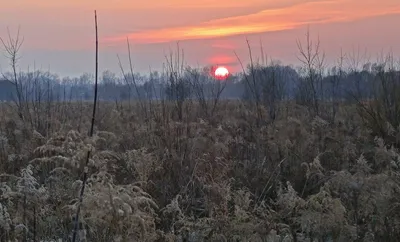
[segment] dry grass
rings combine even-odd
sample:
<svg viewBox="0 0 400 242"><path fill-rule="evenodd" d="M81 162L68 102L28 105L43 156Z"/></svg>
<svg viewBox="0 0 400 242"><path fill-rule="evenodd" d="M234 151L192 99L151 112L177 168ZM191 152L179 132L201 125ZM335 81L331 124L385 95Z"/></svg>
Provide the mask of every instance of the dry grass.
<svg viewBox="0 0 400 242"><path fill-rule="evenodd" d="M397 241L400 234L399 186L400 152L393 147L387 147L382 139L372 137L353 106L341 106L335 122L331 123L320 117L313 118L303 107L290 103L282 103L280 115L275 122L256 125L257 116L253 110L239 101L221 101L214 117L202 117L200 107L194 102L185 103L183 119L178 121L173 105L157 102L147 104L149 116L145 117L137 104L99 103L95 136L89 139L86 133L89 127L91 106L87 103L63 103L51 113L49 136L14 116L13 108L1 103L0 127L0 241L44 241L69 240L72 232L72 220L77 204L86 151L92 149L88 185L82 206L80 241ZM390 130L399 135L400 129Z"/></svg>

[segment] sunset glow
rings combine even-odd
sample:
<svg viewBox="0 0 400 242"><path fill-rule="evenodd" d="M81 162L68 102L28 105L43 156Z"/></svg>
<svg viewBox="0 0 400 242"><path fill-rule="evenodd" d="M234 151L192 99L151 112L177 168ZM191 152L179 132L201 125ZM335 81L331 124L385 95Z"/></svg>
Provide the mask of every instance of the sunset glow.
<svg viewBox="0 0 400 242"><path fill-rule="evenodd" d="M0 37L6 37L8 26L14 34L19 25L24 38L22 66L26 67L35 62L65 74L73 72L79 73L91 70L91 62L93 47L93 10L97 9L99 22L100 67L119 71L116 55L126 55L126 38L129 37L132 49L133 63L137 71L148 71L150 66L161 69L165 54L179 41L181 46L185 51L185 60L188 64L213 65L220 64L226 66L232 71L239 70L234 51L247 63L248 59L248 51L245 39L250 38L252 47L259 49L259 41L264 43L264 51L275 58L285 61L297 61L296 55L297 51L296 40L303 38L305 30L310 26L314 37L319 35L322 47L329 58L337 58L338 49L348 52L355 47L367 48L372 55L381 52L383 48L390 49L396 53L400 53L400 32L392 30L400 20L400 0L287 0L283 1L269 0L255 0L241 1L225 0L215 1L207 0L194 2L183 0L145 1L134 0L130 1L118 0L113 1L99 0L77 1L79 0L61 1L40 0L36 1L20 0L22 1L3 1L0 11ZM6 66L4 58L0 58L0 67Z"/></svg>

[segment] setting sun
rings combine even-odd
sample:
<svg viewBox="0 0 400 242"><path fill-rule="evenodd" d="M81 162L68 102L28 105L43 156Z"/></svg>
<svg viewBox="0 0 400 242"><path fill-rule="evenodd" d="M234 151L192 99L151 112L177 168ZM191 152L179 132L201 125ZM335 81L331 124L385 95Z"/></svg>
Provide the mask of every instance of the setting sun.
<svg viewBox="0 0 400 242"><path fill-rule="evenodd" d="M221 80L226 78L229 74L229 72L227 68L223 67L218 67L215 71L214 75L215 75L216 78Z"/></svg>

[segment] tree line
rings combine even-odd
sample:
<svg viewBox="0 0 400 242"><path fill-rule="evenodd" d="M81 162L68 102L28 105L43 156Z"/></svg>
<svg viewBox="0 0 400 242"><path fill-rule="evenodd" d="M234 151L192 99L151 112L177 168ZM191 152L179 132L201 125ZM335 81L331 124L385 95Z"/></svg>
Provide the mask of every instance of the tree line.
<svg viewBox="0 0 400 242"><path fill-rule="evenodd" d="M249 85L253 85L264 96L272 96L274 92L279 92L279 99L291 99L306 102L307 96L303 93L307 87L307 77L291 66L275 64L270 66L257 66L245 73L231 74L225 81L217 80L207 72L188 68L185 72L179 85L184 85L183 91L187 92L186 98L196 98L196 88L209 89L216 85L221 84L225 86L221 94L221 99L249 99L252 91ZM22 72L18 75L20 89L27 100L33 101L44 100L48 97L52 101L64 101L93 100L93 75L86 73L78 77L67 77L61 78L56 74L39 70L34 72ZM99 90L99 100L112 101L118 100L123 101L141 99L149 99L156 100L169 95L171 90L170 76L155 71L146 76L136 73L133 78L130 73L121 78L111 71L104 71L100 77ZM340 70L336 67L331 68L325 75L321 77L320 84L316 91L316 97L321 100L325 99L329 100L351 98L355 92L363 98L369 97L376 81L382 73L385 65L368 63L360 70ZM7 78L0 78L0 101L12 101L16 99L17 93L15 83ZM135 88L131 83L132 78L139 82ZM248 78L253 78L256 82L248 83ZM203 93L207 97L211 93ZM392 74L398 75L398 71ZM6 73L6 77L12 74Z"/></svg>

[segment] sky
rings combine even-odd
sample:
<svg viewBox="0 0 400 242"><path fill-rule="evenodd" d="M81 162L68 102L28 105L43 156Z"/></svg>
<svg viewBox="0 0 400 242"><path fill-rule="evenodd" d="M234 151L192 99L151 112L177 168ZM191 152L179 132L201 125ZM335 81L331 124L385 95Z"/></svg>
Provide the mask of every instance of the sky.
<svg viewBox="0 0 400 242"><path fill-rule="evenodd" d="M400 0L258 0L203 0L199 1L177 0L50 0L0 0L0 37L7 38L7 28L14 37L18 29L25 40L21 49L20 69L25 70L33 68L52 71L62 76L77 76L85 72L93 74L95 53L94 10L97 10L99 35L99 71L109 70L120 74L117 55L126 69L128 64L127 37L130 42L132 60L135 71L145 73L151 70L161 70L166 57L171 51L176 52L178 42L180 47L184 52L184 62L193 66L216 65L224 65L233 72L241 70L236 54L244 64L248 63L249 57L246 39L249 41L254 59L260 58L261 45L268 58L279 60L286 64L298 65L299 52L295 41L305 41L305 34L309 27L312 40L319 38L321 49L325 52L327 63L332 63L340 56L341 50L349 56L361 56L373 60L379 55L390 51L400 57ZM1 54L0 61L1 72L9 70L6 58Z"/></svg>

